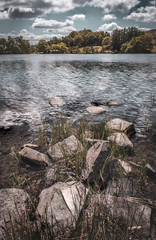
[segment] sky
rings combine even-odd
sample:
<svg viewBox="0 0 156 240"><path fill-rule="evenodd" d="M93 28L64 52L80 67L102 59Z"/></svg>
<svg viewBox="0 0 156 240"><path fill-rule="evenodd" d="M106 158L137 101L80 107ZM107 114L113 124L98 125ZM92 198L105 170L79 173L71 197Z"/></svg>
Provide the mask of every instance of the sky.
<svg viewBox="0 0 156 240"><path fill-rule="evenodd" d="M94 31L98 31L111 32L115 29L121 29L127 27L137 27L141 30L145 30L156 29L156 0L0 0L0 38L11 36L11 37L22 36L26 39L35 44L41 39L49 40L55 36L60 37L67 35L72 31L77 31L82 30L85 28Z"/></svg>

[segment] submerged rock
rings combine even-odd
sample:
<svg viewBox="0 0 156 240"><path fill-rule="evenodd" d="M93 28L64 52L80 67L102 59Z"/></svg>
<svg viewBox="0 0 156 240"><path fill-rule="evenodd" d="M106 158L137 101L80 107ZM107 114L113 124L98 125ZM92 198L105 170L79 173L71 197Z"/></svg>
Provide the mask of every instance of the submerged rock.
<svg viewBox="0 0 156 240"><path fill-rule="evenodd" d="M35 164L41 166L46 166L50 164L50 161L47 155L39 152L28 147L26 147L22 149L19 153L22 159L22 160L26 160L27 161L31 164Z"/></svg>
<svg viewBox="0 0 156 240"><path fill-rule="evenodd" d="M19 219L25 212L26 207L28 202L30 201L30 197L29 196L25 191L21 189L12 188L8 189L10 188L6 189L1 189L0 192L0 240L4 240L5 239L4 234L5 234L4 229L6 226L7 225L8 227L13 224L14 221Z"/></svg>
<svg viewBox="0 0 156 240"><path fill-rule="evenodd" d="M122 102L113 101L109 101L104 104L110 107L113 106L121 106L122 104Z"/></svg>
<svg viewBox="0 0 156 240"><path fill-rule="evenodd" d="M86 111L91 114L100 114L106 112L107 110L101 107L91 106L93 107L90 107L86 108Z"/></svg>
<svg viewBox="0 0 156 240"><path fill-rule="evenodd" d="M90 103L94 106L98 106L102 105L102 103L98 101L93 101Z"/></svg>
<svg viewBox="0 0 156 240"><path fill-rule="evenodd" d="M104 141L98 141L88 150L86 158L86 162L84 167L82 171L82 178L83 180L88 182L93 183L101 179L101 174L100 176L103 167L105 163L108 159L110 155L110 147L108 142Z"/></svg>
<svg viewBox="0 0 156 240"><path fill-rule="evenodd" d="M69 137L61 142L57 143L56 144L49 148L48 153L51 157L55 160L61 159L67 156L72 156L77 152L82 150L82 145L80 141L73 135Z"/></svg>
<svg viewBox="0 0 156 240"><path fill-rule="evenodd" d="M66 102L60 97L54 97L50 99L49 102L51 105L52 106L56 106L60 107L66 105Z"/></svg>
<svg viewBox="0 0 156 240"><path fill-rule="evenodd" d="M129 135L134 135L135 133L135 131L134 124L124 120L117 118L112 120L108 122L107 122L105 127L107 131L112 132L123 132Z"/></svg>
<svg viewBox="0 0 156 240"><path fill-rule="evenodd" d="M119 147L123 149L132 151L133 149L133 144L126 135L127 134L121 133L117 132L119 133L114 133L110 136L108 138L109 141L113 143Z"/></svg>
<svg viewBox="0 0 156 240"><path fill-rule="evenodd" d="M75 225L85 201L88 191L84 186L82 183L73 181L67 183L59 182L55 184L51 187L43 190L40 195L39 198L39 203L37 209L37 213L41 217L41 221L46 222L52 227L54 227L55 231L59 234L66 229L68 230L68 234L75 226Z"/></svg>

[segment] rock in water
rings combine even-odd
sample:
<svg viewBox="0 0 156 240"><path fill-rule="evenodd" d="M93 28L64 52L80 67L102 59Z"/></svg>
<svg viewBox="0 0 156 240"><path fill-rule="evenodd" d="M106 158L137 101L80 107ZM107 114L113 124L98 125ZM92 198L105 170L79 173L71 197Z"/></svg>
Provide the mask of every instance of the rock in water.
<svg viewBox="0 0 156 240"><path fill-rule="evenodd" d="M54 97L50 99L49 102L51 105L52 106L56 106L60 107L65 105L67 103L60 97Z"/></svg>
<svg viewBox="0 0 156 240"><path fill-rule="evenodd" d="M91 106L93 107L90 107L86 108L86 111L91 114L100 114L106 112L107 110L101 107Z"/></svg>
<svg viewBox="0 0 156 240"><path fill-rule="evenodd" d="M47 155L39 152L28 147L24 147L19 153L22 159L22 160L26 160L27 161L31 164L31 163L34 164L41 166L45 166L46 164L46 166L50 164L50 161Z"/></svg>
<svg viewBox="0 0 156 240"><path fill-rule="evenodd" d="M19 217L26 212L25 211L26 207L28 202L30 201L30 197L29 196L25 191L21 189L12 188L8 189L1 189L0 192L0 240L4 240L6 238L2 235L4 235L4 227L6 227L6 223L9 228L10 224L13 224L14 220L19 220ZM10 217L11 215L11 219Z"/></svg>
<svg viewBox="0 0 156 240"><path fill-rule="evenodd" d="M88 191L84 186L82 183L73 181L67 183L59 182L55 184L51 187L43 190L40 195L39 198L39 203L37 209L37 213L41 217L41 221L47 221L50 226L53 226L55 230L58 234L65 229L68 229L68 234L75 226L75 224L78 218L85 201Z"/></svg>
<svg viewBox="0 0 156 240"><path fill-rule="evenodd" d="M119 133L114 133L109 137L108 138L109 141L113 143L119 147L123 149L132 151L133 149L133 144L129 139L126 134L118 132Z"/></svg>
<svg viewBox="0 0 156 240"><path fill-rule="evenodd" d="M123 132L127 134L128 135L134 135L135 133L135 129L133 124L127 121L117 118L112 120L108 122L107 122L105 127L107 131L112 132Z"/></svg>
<svg viewBox="0 0 156 240"><path fill-rule="evenodd" d="M111 107L116 106L121 106L123 104L121 102L113 101L108 101L110 102L106 102L106 105L110 107L113 106Z"/></svg>
<svg viewBox="0 0 156 240"><path fill-rule="evenodd" d="M86 158L86 162L83 170L82 171L82 178L83 180L88 182L93 183L97 181L101 178L100 173L102 170L103 165L104 167L105 161L107 161L110 155L110 148L108 142L102 141L100 141L96 143L88 150Z"/></svg>
<svg viewBox="0 0 156 240"><path fill-rule="evenodd" d="M49 148L48 153L54 160L61 159L67 156L72 156L77 152L82 150L82 145L80 141L73 135L69 137L61 142L60 142Z"/></svg>

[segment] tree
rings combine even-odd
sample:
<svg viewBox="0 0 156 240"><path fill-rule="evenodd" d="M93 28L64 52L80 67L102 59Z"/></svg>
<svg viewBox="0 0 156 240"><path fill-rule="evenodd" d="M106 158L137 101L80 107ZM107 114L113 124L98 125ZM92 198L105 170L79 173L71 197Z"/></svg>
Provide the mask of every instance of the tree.
<svg viewBox="0 0 156 240"><path fill-rule="evenodd" d="M58 44L52 44L50 48L50 53L69 53L69 50L65 43L62 43L62 42Z"/></svg>
<svg viewBox="0 0 156 240"><path fill-rule="evenodd" d="M11 53L16 54L20 54L21 52L21 51L20 47L16 44L14 45L13 46L11 52Z"/></svg>
<svg viewBox="0 0 156 240"><path fill-rule="evenodd" d="M49 49L49 47L48 43L44 40L40 40L36 46L37 51L43 53L47 53Z"/></svg>
<svg viewBox="0 0 156 240"><path fill-rule="evenodd" d="M122 52L127 53L150 53L152 49L152 37L150 35L146 34L142 35L138 37L133 37L130 42L125 42L127 43L122 44L121 49Z"/></svg>

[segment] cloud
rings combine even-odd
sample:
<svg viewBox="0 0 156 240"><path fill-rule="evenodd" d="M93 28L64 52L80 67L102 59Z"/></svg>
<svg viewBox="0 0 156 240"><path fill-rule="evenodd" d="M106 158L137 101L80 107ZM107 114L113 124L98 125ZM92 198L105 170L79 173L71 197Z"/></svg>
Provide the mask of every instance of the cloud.
<svg viewBox="0 0 156 240"><path fill-rule="evenodd" d="M123 12L128 11L140 3L140 1L138 0L93 0L88 4L91 6L103 8L105 12L118 11L116 10L121 11Z"/></svg>
<svg viewBox="0 0 156 240"><path fill-rule="evenodd" d="M64 22L60 22L55 20L48 20L41 18L36 18L33 24L32 23L32 28L38 28L49 29L45 32L49 31L47 32L69 32L77 30L73 27L74 22L73 21L68 19Z"/></svg>
<svg viewBox="0 0 156 240"><path fill-rule="evenodd" d="M13 32L8 33L4 34L5 33L0 33L0 38L6 38L7 40L8 36L9 36L13 38L20 36L23 36L23 39L28 40L33 44L36 44L39 40L43 39L48 41L54 37L56 36L56 37L60 38L64 35L58 34L49 34L35 35L35 34L30 32L25 29L22 29L19 33Z"/></svg>
<svg viewBox="0 0 156 240"><path fill-rule="evenodd" d="M156 7L152 6L148 6L144 7L141 7L137 9L137 12L133 12L129 15L123 18L125 19L138 21L143 22L156 22Z"/></svg>
<svg viewBox="0 0 156 240"><path fill-rule="evenodd" d="M0 14L0 19L21 19L19 18L25 19L29 19L34 18L38 16L43 14L43 11L39 9L25 8L22 7L18 8L10 8L6 11L5 9L5 11L1 11Z"/></svg>
<svg viewBox="0 0 156 240"><path fill-rule="evenodd" d="M105 21L114 20L112 19L117 19L116 15L112 14L107 14L105 15L104 15L102 19Z"/></svg>
<svg viewBox="0 0 156 240"><path fill-rule="evenodd" d="M114 22L106 24L104 24L99 27L98 31L111 32L116 29L122 29L122 27L121 27Z"/></svg>
<svg viewBox="0 0 156 240"><path fill-rule="evenodd" d="M143 28L137 27L139 30L145 32L151 30L150 28Z"/></svg>
<svg viewBox="0 0 156 240"><path fill-rule="evenodd" d="M12 8L17 10L19 8L23 8L36 9L32 11L43 11L46 15L46 13L55 12L66 12L70 10L72 10L77 7L82 7L88 5L90 6L103 8L105 12L109 12L117 10L122 11L127 11L131 9L141 2L139 1L141 0L31 0L27 1L23 0L1 0L0 3L0 9Z"/></svg>
<svg viewBox="0 0 156 240"><path fill-rule="evenodd" d="M19 7L21 8L12 8L8 10L9 18L14 19L25 18L23 19L30 18L34 18L38 16L43 14L43 11L41 9L29 8L25 8Z"/></svg>
<svg viewBox="0 0 156 240"><path fill-rule="evenodd" d="M45 12L45 13L54 12L65 12L73 9L78 6L82 5L81 1L76 2L71 0L31 0L27 1L23 0L1 0L0 3L0 9L13 8L19 8L21 7L26 8L39 9Z"/></svg>
<svg viewBox="0 0 156 240"><path fill-rule="evenodd" d="M73 21L78 20L85 20L85 15L83 14L76 14L72 16L67 17L69 18L73 20Z"/></svg>
<svg viewBox="0 0 156 240"><path fill-rule="evenodd" d="M8 11L2 11L4 12L0 12L0 19L8 19L9 17Z"/></svg>

